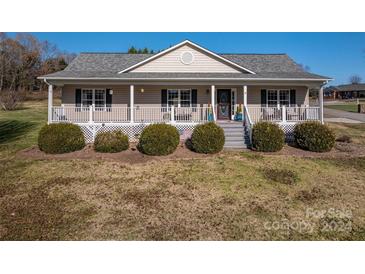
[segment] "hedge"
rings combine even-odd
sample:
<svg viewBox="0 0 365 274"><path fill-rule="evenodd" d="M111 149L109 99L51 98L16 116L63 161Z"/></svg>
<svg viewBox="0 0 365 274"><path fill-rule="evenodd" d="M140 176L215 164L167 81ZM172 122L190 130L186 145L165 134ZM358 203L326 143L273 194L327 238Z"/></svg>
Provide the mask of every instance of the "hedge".
<svg viewBox="0 0 365 274"><path fill-rule="evenodd" d="M112 153L120 152L128 149L129 147L129 141L127 136L120 131L109 131L105 132L101 132L96 135L94 143L94 147L95 151L101 152Z"/></svg>
<svg viewBox="0 0 365 274"><path fill-rule="evenodd" d="M192 134L191 141L193 150L199 153L211 154L220 152L223 148L225 141L225 137L223 129L217 125L213 122L206 123L196 126Z"/></svg>
<svg viewBox="0 0 365 274"><path fill-rule="evenodd" d="M56 124L51 124L43 126L39 133L38 140L38 145L39 149L47 153L54 154L71 152L75 151L80 150L85 147L85 141L83 133L80 128L80 127L74 124L66 123L58 123Z"/></svg>
<svg viewBox="0 0 365 274"><path fill-rule="evenodd" d="M319 122L313 121L310 121L302 123L296 125L294 130L294 134L295 142L300 148L311 151L316 152L325 152L330 151L333 147L335 143L335 135L333 131L327 126Z"/></svg>
<svg viewBox="0 0 365 274"><path fill-rule="evenodd" d="M173 126L165 124L153 124L148 126L143 130L139 139L138 148L142 153L149 155L167 155L173 153L176 149L180 141L180 136L178 130Z"/></svg>
<svg viewBox="0 0 365 274"><path fill-rule="evenodd" d="M283 148L285 141L285 134L281 128L276 124L268 122L259 122L254 125L252 131L252 147L258 151L267 152L274 152L279 151Z"/></svg>

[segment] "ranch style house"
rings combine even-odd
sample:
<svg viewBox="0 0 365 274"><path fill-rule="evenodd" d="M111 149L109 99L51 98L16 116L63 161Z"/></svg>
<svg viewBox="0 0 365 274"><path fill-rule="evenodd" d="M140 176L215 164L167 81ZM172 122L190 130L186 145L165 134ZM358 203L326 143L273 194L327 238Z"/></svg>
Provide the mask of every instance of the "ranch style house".
<svg viewBox="0 0 365 274"><path fill-rule="evenodd" d="M98 131L121 130L129 136L130 140L136 140L144 127L152 123L166 123L176 126L182 137L187 139L196 125L210 121L218 123L226 132L226 148L237 148L246 147L250 142L252 126L259 121L269 121L280 124L289 137L296 123L314 119L323 122L323 87L331 78L311 73L305 71L286 54L218 54L187 40L155 54L95 53L81 53L62 71L38 77L48 83L48 123L68 122L78 124L84 133L86 141L92 143ZM53 105L53 85L62 88L61 106ZM318 104L310 105L309 92L311 88L320 90Z"/></svg>

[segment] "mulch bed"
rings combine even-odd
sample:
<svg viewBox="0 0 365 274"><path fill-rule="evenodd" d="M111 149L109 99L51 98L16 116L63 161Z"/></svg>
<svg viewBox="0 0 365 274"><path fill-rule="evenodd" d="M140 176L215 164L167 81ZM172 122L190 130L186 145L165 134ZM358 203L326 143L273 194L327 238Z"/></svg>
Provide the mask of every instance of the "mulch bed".
<svg viewBox="0 0 365 274"><path fill-rule="evenodd" d="M184 144L180 144L174 153L166 156L151 156L140 153L136 148L136 144L131 144L130 148L125 151L117 153L103 153L95 152L92 145L88 145L82 150L74 152L62 154L47 154L43 152L36 146L18 152L18 157L22 158L40 160L46 160L50 159L65 160L81 159L90 160L104 160L119 161L130 164L140 163L144 163L152 161L156 161L192 159L202 159L216 156L196 153L187 148ZM361 145L352 143L346 143L336 142L335 148L329 152L321 153L306 151L291 145L285 145L282 151L270 153L257 152L249 150L242 150L248 153L275 156L290 156L308 158L344 158L365 157L365 147ZM237 152L237 150L226 150L221 153Z"/></svg>
<svg viewBox="0 0 365 274"><path fill-rule="evenodd" d="M77 151L69 153L59 154L47 154L39 150L40 149L36 146L18 152L18 157L23 158L39 160L55 159L60 160L84 159L87 160L105 160L120 161L126 163L132 164L137 163L145 163L151 161L173 160L184 159L191 159L212 157L212 155L201 154L193 152L187 148L182 144L179 145L175 152L169 155L165 156L151 156L140 153L136 148L136 144L131 144L129 149L125 151L117 153L103 153L95 152L92 145L87 145L84 149Z"/></svg>

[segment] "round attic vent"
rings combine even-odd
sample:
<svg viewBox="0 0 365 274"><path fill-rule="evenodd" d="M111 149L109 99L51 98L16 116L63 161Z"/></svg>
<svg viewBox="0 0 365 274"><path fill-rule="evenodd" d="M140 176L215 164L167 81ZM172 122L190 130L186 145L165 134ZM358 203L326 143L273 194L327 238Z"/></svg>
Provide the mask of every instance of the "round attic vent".
<svg viewBox="0 0 365 274"><path fill-rule="evenodd" d="M180 59L183 64L187 65L191 64L194 60L194 56L192 52L188 51L186 51L181 54Z"/></svg>

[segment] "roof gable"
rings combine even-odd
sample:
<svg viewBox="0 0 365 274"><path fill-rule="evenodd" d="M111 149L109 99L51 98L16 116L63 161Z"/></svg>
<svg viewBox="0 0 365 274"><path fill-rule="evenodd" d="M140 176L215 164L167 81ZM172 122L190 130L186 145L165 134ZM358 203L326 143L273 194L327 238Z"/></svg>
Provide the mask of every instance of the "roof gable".
<svg viewBox="0 0 365 274"><path fill-rule="evenodd" d="M192 72L209 73L245 73L254 74L256 73L223 57L199 46L189 41L185 41L166 50L152 56L130 67L119 72L119 73L130 72L184 72L188 73ZM183 60L187 56L187 62Z"/></svg>

